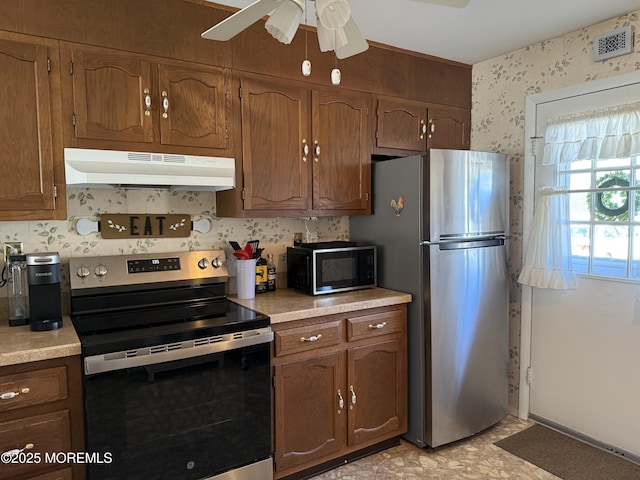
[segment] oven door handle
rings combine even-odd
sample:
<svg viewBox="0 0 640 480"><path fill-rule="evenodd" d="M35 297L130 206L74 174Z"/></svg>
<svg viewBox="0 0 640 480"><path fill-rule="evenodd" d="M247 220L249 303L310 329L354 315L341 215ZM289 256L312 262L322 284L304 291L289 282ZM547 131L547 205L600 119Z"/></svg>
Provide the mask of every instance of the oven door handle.
<svg viewBox="0 0 640 480"><path fill-rule="evenodd" d="M91 356L84 358L84 369L87 376L101 373L186 359L233 350L246 347L268 343L273 340L274 335L270 327L259 329L169 344Z"/></svg>

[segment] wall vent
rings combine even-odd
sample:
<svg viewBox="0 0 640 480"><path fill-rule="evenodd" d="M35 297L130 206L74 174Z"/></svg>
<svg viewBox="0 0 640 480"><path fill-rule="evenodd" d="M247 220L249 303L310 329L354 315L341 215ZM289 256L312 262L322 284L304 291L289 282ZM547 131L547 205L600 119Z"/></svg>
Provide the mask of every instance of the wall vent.
<svg viewBox="0 0 640 480"><path fill-rule="evenodd" d="M593 43L593 61L600 61L631 53L633 48L634 38L633 29L630 25L595 37Z"/></svg>

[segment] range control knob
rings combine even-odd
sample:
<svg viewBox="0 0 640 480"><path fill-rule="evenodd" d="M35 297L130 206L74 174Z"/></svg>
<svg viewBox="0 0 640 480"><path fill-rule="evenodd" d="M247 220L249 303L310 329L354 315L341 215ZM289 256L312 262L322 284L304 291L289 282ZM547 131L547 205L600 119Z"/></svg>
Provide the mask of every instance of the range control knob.
<svg viewBox="0 0 640 480"><path fill-rule="evenodd" d="M217 269L220 268L222 265L222 261L220 257L218 256L211 260L211 265L214 266L212 267Z"/></svg>
<svg viewBox="0 0 640 480"><path fill-rule="evenodd" d="M208 260L205 258L203 258L198 261L198 267L203 270L207 268L209 264Z"/></svg>
<svg viewBox="0 0 640 480"><path fill-rule="evenodd" d="M100 277L104 277L107 273L108 271L106 266L102 264L98 264L94 269L94 272L96 276Z"/></svg>
<svg viewBox="0 0 640 480"><path fill-rule="evenodd" d="M83 278L83 279L89 276L90 272L89 268L85 265L81 265L77 268L76 273L79 278Z"/></svg>

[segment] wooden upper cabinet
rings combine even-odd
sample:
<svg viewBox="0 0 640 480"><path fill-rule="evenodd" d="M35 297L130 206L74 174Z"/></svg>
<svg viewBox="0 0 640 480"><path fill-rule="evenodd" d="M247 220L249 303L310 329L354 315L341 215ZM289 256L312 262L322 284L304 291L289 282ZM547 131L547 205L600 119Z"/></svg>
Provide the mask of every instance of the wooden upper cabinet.
<svg viewBox="0 0 640 480"><path fill-rule="evenodd" d="M369 129L370 95L357 92L331 90L313 91L312 119L313 193L313 209L332 210L337 214L343 210L361 214L370 213L370 170L371 154Z"/></svg>
<svg viewBox="0 0 640 480"><path fill-rule="evenodd" d="M244 210L280 210L293 209L304 210L310 208L309 183L311 153L305 154L305 144L309 150L309 93L307 89L276 80L241 79L242 170L243 176Z"/></svg>
<svg viewBox="0 0 640 480"><path fill-rule="evenodd" d="M6 94L0 113L0 166L3 176L0 186L0 219L7 220L48 219L65 217L64 202L57 206L55 181L62 183L61 194L64 194L64 181L56 175L55 168L60 168L61 158L59 148L59 117L60 113L59 98L60 93L58 51L58 42L10 33L0 32L0 82Z"/></svg>
<svg viewBox="0 0 640 480"><path fill-rule="evenodd" d="M226 105L226 87L229 80L228 75L221 69L196 66L158 64L159 75L161 143L171 145L193 146L224 150L228 149L229 137L228 121L229 109Z"/></svg>
<svg viewBox="0 0 640 480"><path fill-rule="evenodd" d="M470 149L470 128L471 116L470 109L440 105L430 105L428 113L429 114L428 127L428 148Z"/></svg>
<svg viewBox="0 0 640 480"><path fill-rule="evenodd" d="M240 124L236 123L235 129L242 132L241 163L237 162L237 185L243 185L239 192L217 192L217 215L222 216L258 217L291 216L351 215L370 213L370 94L335 89L311 90L304 83L265 77L244 76L239 81L239 98Z"/></svg>
<svg viewBox="0 0 640 480"><path fill-rule="evenodd" d="M424 151L430 148L461 149L468 149L470 144L470 109L398 98L379 96L376 112L377 117L374 152L378 154L393 155L411 154Z"/></svg>
<svg viewBox="0 0 640 480"><path fill-rule="evenodd" d="M423 102L387 97L379 97L377 107L376 145L376 149L393 149L417 151L422 151L426 150L427 128L427 105Z"/></svg>
<svg viewBox="0 0 640 480"><path fill-rule="evenodd" d="M73 89L73 110L76 138L80 139L137 142L153 142L151 109L145 109L145 96L151 101L151 70L149 62L129 54L82 47L82 49L70 49L70 70Z"/></svg>
<svg viewBox="0 0 640 480"><path fill-rule="evenodd" d="M230 100L227 94L227 87L230 77L227 69L179 62L171 63L159 59L109 49L62 43L62 58L69 63L70 80L65 91L65 120L71 121L67 126L66 145L87 148L109 148L226 156L232 150L229 130L230 114Z"/></svg>

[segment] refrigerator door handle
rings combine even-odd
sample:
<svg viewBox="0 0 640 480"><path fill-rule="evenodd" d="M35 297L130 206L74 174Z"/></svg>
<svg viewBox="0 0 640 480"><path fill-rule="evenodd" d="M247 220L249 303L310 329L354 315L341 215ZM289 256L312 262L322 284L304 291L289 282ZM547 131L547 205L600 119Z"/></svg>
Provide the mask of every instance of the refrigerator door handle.
<svg viewBox="0 0 640 480"><path fill-rule="evenodd" d="M469 237L458 237L454 239L452 238L438 242L434 242L427 240L420 241L419 244L421 246L431 246L451 244L458 244L462 243L471 242L501 240L508 240L510 237L510 235L503 235L488 236L484 236L475 238Z"/></svg>
<svg viewBox="0 0 640 480"><path fill-rule="evenodd" d="M498 246L503 246L505 243L505 238L500 238L496 237L492 239L484 239L463 241L453 242L444 242L439 244L439 250L453 250L475 248L482 248Z"/></svg>

